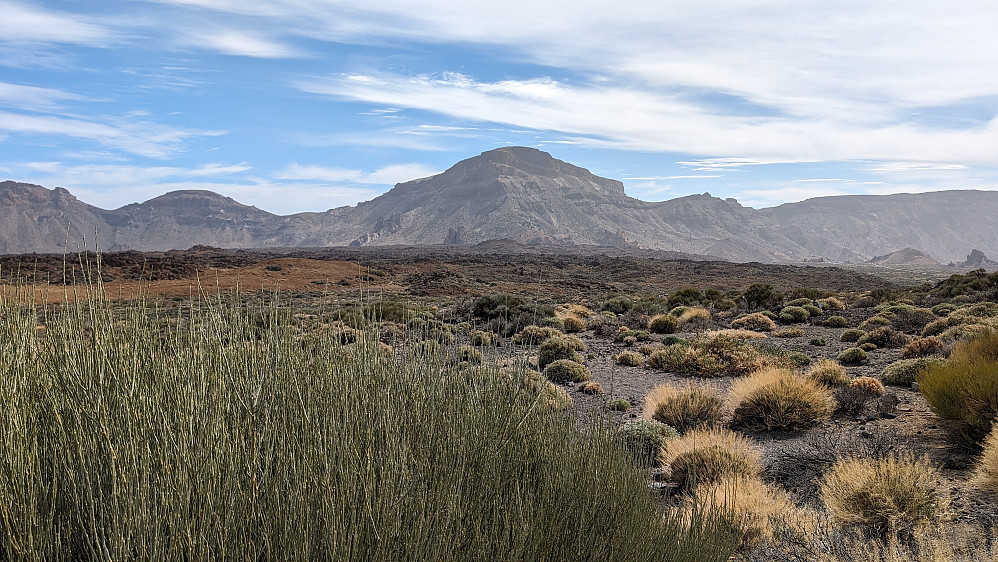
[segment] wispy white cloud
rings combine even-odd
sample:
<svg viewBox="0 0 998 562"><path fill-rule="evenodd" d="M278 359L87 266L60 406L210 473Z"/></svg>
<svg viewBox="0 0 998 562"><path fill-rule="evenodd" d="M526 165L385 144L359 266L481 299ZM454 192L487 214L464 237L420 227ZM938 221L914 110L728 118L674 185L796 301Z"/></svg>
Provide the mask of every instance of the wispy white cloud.
<svg viewBox="0 0 998 562"><path fill-rule="evenodd" d="M398 183L430 176L441 172L420 164L394 164L369 172L354 169L334 168L315 165L300 165L295 163L274 174L275 179L284 180L319 181L324 182L339 183L343 182L350 183L393 185Z"/></svg>
<svg viewBox="0 0 998 562"><path fill-rule="evenodd" d="M95 46L105 46L113 40L114 34L110 28L90 21L89 17L47 9L25 2L1 0L0 8L0 42L39 43L76 44Z"/></svg>
<svg viewBox="0 0 998 562"><path fill-rule="evenodd" d="M43 110L48 111L60 108L65 101L84 99L83 97L73 93L55 89L4 82L0 82L0 105L21 109L35 111Z"/></svg>
<svg viewBox="0 0 998 562"><path fill-rule="evenodd" d="M188 35L188 42L198 47L228 55L262 58L293 58L303 56L301 51L280 42L255 33L234 29L213 29L209 28Z"/></svg>
<svg viewBox="0 0 998 562"><path fill-rule="evenodd" d="M68 117L48 115L34 115L0 111L0 131L23 135L52 135L88 140L129 153L156 158L164 158L183 150L183 142L192 137L221 135L223 132L177 128L154 122L138 115L119 117L107 117L105 122L84 119L80 117Z"/></svg>

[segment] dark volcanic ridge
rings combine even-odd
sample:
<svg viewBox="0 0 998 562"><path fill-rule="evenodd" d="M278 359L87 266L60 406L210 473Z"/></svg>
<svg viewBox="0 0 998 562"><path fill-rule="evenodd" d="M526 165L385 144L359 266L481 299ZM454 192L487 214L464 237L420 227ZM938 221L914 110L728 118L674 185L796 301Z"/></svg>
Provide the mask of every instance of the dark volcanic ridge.
<svg viewBox="0 0 998 562"><path fill-rule="evenodd" d="M532 148L506 146L460 162L441 174L400 184L371 201L321 212L278 216L209 191L177 191L143 202L108 211L80 201L68 191L9 181L0 183L0 253L61 252L82 247L84 239L92 249L95 236L102 250L164 251L202 245L231 248L439 245L471 245L497 240L541 247L588 246L699 255L739 262L864 262L871 260L962 263L972 248L988 255L998 255L998 193L970 190L915 194L823 197L761 210L742 206L734 199L720 199L705 193L659 202L645 202L626 195L622 182L604 178Z"/></svg>

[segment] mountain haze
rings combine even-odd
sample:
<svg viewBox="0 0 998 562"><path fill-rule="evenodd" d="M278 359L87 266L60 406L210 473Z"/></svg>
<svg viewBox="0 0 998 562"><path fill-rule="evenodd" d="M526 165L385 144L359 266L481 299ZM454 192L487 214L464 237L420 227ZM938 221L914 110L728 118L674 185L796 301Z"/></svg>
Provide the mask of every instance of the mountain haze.
<svg viewBox="0 0 998 562"><path fill-rule="evenodd" d="M374 200L321 212L278 216L209 191L179 191L109 211L83 203L67 191L8 181L0 183L0 253L59 252L76 249L85 236L90 243L96 232L101 250L162 250L187 248L197 244L228 248L375 245L473 244L491 240L509 239L520 243L590 245L667 250L719 256L732 261L790 262L823 260L860 262L909 248L926 254L926 260L961 263L973 248L998 256L998 192L956 191L917 194L824 197L757 210L702 193L661 202L646 202L627 196L620 181L604 178L532 148L506 146L460 162L440 174L399 184Z"/></svg>

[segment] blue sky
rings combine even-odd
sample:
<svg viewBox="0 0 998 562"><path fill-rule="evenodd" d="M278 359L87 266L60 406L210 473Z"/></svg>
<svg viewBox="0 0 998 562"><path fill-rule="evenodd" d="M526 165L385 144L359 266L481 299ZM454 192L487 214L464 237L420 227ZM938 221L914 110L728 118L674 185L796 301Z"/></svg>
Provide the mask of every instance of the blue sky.
<svg viewBox="0 0 998 562"><path fill-rule="evenodd" d="M152 0L56 1L0 0L0 178L67 188L84 201L110 209L177 189L210 189L275 213L324 210L373 198L398 182L438 173L460 160L503 145L531 145L601 175L622 180L629 195L652 202L705 191L758 207L823 195L930 191L942 189L998 189L998 3L989 1L710 1L590 1L294 0Z"/></svg>

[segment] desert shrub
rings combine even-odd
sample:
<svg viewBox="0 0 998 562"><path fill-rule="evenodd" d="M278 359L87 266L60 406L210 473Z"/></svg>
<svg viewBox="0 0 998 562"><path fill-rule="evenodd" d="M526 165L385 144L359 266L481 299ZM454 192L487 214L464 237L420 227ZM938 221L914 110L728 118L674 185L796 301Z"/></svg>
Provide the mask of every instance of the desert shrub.
<svg viewBox="0 0 998 562"><path fill-rule="evenodd" d="M810 315L806 309L798 306L786 306L780 312L779 317L781 322L787 324L804 322L809 319Z"/></svg>
<svg viewBox="0 0 998 562"><path fill-rule="evenodd" d="M669 425L681 433L700 427L714 427L720 423L724 415L724 403L716 389L707 383L678 386L668 384L656 386L645 398L644 415L653 420Z"/></svg>
<svg viewBox="0 0 998 562"><path fill-rule="evenodd" d="M573 316L569 316L564 318L563 319L563 330L567 333L575 333L583 331L586 329L586 325L584 321L577 317Z"/></svg>
<svg viewBox="0 0 998 562"><path fill-rule="evenodd" d="M841 363L847 365L856 365L866 363L868 360L868 356L865 351L857 347L853 347L844 351L838 355L837 360Z"/></svg>
<svg viewBox="0 0 998 562"><path fill-rule="evenodd" d="M572 336L556 336L547 339L541 345L538 352L538 367L543 371L547 365L555 361L564 359L581 363L583 359L579 352L586 352L586 345L580 340Z"/></svg>
<svg viewBox="0 0 998 562"><path fill-rule="evenodd" d="M693 429L677 439L669 441L662 451L661 460L669 465L672 471L671 477L680 491L693 490L698 486L715 484L726 476L743 477L757 477L761 472L762 467L760 451L752 441L727 429L719 428L707 429Z"/></svg>
<svg viewBox="0 0 998 562"><path fill-rule="evenodd" d="M819 307L810 304L802 306L809 314L809 318L815 318L823 314L824 311Z"/></svg>
<svg viewBox="0 0 998 562"><path fill-rule="evenodd" d="M482 352L472 346L465 345L458 348L456 356L458 361L465 362L476 365L481 364L483 359Z"/></svg>
<svg viewBox="0 0 998 562"><path fill-rule="evenodd" d="M758 313L761 314L774 321L779 320L779 315L769 310L763 310Z"/></svg>
<svg viewBox="0 0 998 562"><path fill-rule="evenodd" d="M943 351L945 347L944 341L937 337L926 337L913 340L903 347L902 354L902 358L920 357L935 354Z"/></svg>
<svg viewBox="0 0 998 562"><path fill-rule="evenodd" d="M553 307L544 305L532 304L517 296L506 294L496 294L492 295L484 295L476 299L473 305L473 313L476 317L486 320L501 318L509 319L522 315L531 316L535 318L541 318L553 316L554 312Z"/></svg>
<svg viewBox="0 0 998 562"><path fill-rule="evenodd" d="M675 429L666 424L653 420L634 420L621 425L618 431L625 446L641 464L654 464L658 462L659 452L668 440L676 439L679 435Z"/></svg>
<svg viewBox="0 0 998 562"><path fill-rule="evenodd" d="M766 431L780 430L799 431L819 425L830 417L834 409L834 400L830 390L809 378L800 376L788 371L770 367L733 382L728 395L729 406L733 411L732 424L751 430Z"/></svg>
<svg viewBox="0 0 998 562"><path fill-rule="evenodd" d="M842 316L837 315L833 315L826 318L822 323L824 326L834 328L843 328L847 326L848 322L846 318Z"/></svg>
<svg viewBox="0 0 998 562"><path fill-rule="evenodd" d="M791 327L783 328L773 332L773 337L784 338L802 337L805 333L803 329L795 326L796 327Z"/></svg>
<svg viewBox="0 0 998 562"><path fill-rule="evenodd" d="M732 321L731 326L734 328L739 328L756 331L765 332L773 331L776 327L775 322L770 318L760 313L752 313Z"/></svg>
<svg viewBox="0 0 998 562"><path fill-rule="evenodd" d="M771 364L773 366L791 370L796 370L808 367L811 363L811 358L805 353L775 346L768 345L764 343L757 343L753 346L762 354L764 359L762 363L758 368Z"/></svg>
<svg viewBox="0 0 998 562"><path fill-rule="evenodd" d="M766 339L767 337L766 333L749 330L733 328L724 329L706 332L703 334L708 337L724 336L740 340L753 340Z"/></svg>
<svg viewBox="0 0 998 562"><path fill-rule="evenodd" d="M471 335L471 344L475 346L492 346L495 342L493 333L480 330L474 330Z"/></svg>
<svg viewBox="0 0 998 562"><path fill-rule="evenodd" d="M809 340L809 345L816 346L825 346L827 345L827 341L823 338L813 338Z"/></svg>
<svg viewBox="0 0 998 562"><path fill-rule="evenodd" d="M548 317L543 319L542 324L543 326L552 328L559 331L564 331L564 319L557 317Z"/></svg>
<svg viewBox="0 0 998 562"><path fill-rule="evenodd" d="M681 305L682 306L677 306L673 308L668 313L678 318L690 308L689 306Z"/></svg>
<svg viewBox="0 0 998 562"><path fill-rule="evenodd" d="M977 460L974 470L974 475L971 482L976 486L987 490L993 493L998 492L998 425L996 423L984 441L982 451Z"/></svg>
<svg viewBox="0 0 998 562"><path fill-rule="evenodd" d="M559 359L550 363L544 368L543 373L548 379L555 383L562 384L569 382L580 382L588 380L591 376L589 369L580 363L569 359Z"/></svg>
<svg viewBox="0 0 998 562"><path fill-rule="evenodd" d="M749 308L767 308L775 306L781 303L783 299L783 294L770 285L761 283L756 283L749 286L743 294L743 296Z"/></svg>
<svg viewBox="0 0 998 562"><path fill-rule="evenodd" d="M943 317L948 316L952 312L958 308L956 305L949 303L940 303L935 305L930 309L932 313L938 316Z"/></svg>
<svg viewBox="0 0 998 562"><path fill-rule="evenodd" d="M657 351L665 349L665 345L659 342L647 344L642 345L638 348L638 352L645 356L648 356Z"/></svg>
<svg viewBox="0 0 998 562"><path fill-rule="evenodd" d="M879 348L875 343L869 342L863 342L858 345L858 348L865 352L870 352Z"/></svg>
<svg viewBox="0 0 998 562"><path fill-rule="evenodd" d="M578 390L583 393L593 395L597 395L604 394L604 390L599 382L595 381L587 381L582 383L578 386Z"/></svg>
<svg viewBox="0 0 998 562"><path fill-rule="evenodd" d="M872 343L880 348L900 348L907 344L909 339L904 333L887 326L883 326L865 334L856 342L861 345L865 343Z"/></svg>
<svg viewBox="0 0 998 562"><path fill-rule="evenodd" d="M615 319L610 318L605 314L604 314L590 316L586 321L587 330L592 330L595 334L605 336L614 335L619 325Z"/></svg>
<svg viewBox="0 0 998 562"><path fill-rule="evenodd" d="M815 302L823 309L826 310L830 310L841 311L846 309L846 305L842 301L837 298L833 297L829 297L825 298L819 299Z"/></svg>
<svg viewBox="0 0 998 562"><path fill-rule="evenodd" d="M688 287L680 289L673 293L668 298L668 303L670 307L683 306L693 306L701 304L705 299L704 294L697 288Z"/></svg>
<svg viewBox="0 0 998 562"><path fill-rule="evenodd" d="M629 335L622 340L622 343L626 346L631 346L637 343L637 338L633 336Z"/></svg>
<svg viewBox="0 0 998 562"><path fill-rule="evenodd" d="M626 399L620 398L612 399L608 401L606 406L608 410L613 411L620 411L622 412L630 410L632 406L630 402Z"/></svg>
<svg viewBox="0 0 998 562"><path fill-rule="evenodd" d="M659 334L670 334L675 332L680 326L680 320L670 314L662 314L652 317L648 324L648 328L651 332Z"/></svg>
<svg viewBox="0 0 998 562"><path fill-rule="evenodd" d="M859 329L867 331L873 330L877 328L888 326L891 324L891 320L881 315L874 315L860 323L858 327Z"/></svg>
<svg viewBox="0 0 998 562"><path fill-rule="evenodd" d="M701 336L689 342L669 345L665 349L653 352L647 359L648 365L654 368L671 372L709 377L722 376L741 376L764 366L769 362L758 349L743 341L720 334L711 336Z"/></svg>
<svg viewBox="0 0 998 562"><path fill-rule="evenodd" d="M926 337L939 336L949 328L960 324L960 320L956 318L944 317L929 323L924 327L921 333L921 337Z"/></svg>
<svg viewBox="0 0 998 562"><path fill-rule="evenodd" d="M809 298L801 297L803 298L797 298L790 300L785 303L786 306L795 306L802 307L810 305L813 305L813 300Z"/></svg>
<svg viewBox="0 0 998 562"><path fill-rule="evenodd" d="M634 367L641 366L644 362L644 356L640 353L632 351L624 351L613 357L617 363L622 365Z"/></svg>
<svg viewBox="0 0 998 562"><path fill-rule="evenodd" d="M873 396L882 396L885 392L885 388L882 382L877 378L866 376L860 376L849 381L849 386L854 389L860 389Z"/></svg>
<svg viewBox="0 0 998 562"><path fill-rule="evenodd" d="M840 364L834 361L827 359L823 359L807 370L806 376L817 383L830 387L836 387L844 385L848 382L848 375L846 369Z"/></svg>
<svg viewBox="0 0 998 562"><path fill-rule="evenodd" d="M881 374L881 378L885 384L895 386L910 387L912 383L916 381L918 373L923 369L936 360L925 358L911 358L896 361L885 367Z"/></svg>
<svg viewBox="0 0 998 562"><path fill-rule="evenodd" d="M727 513L732 527L739 530L743 550L767 541L773 541L779 530L796 508L786 492L768 486L759 479L742 476L729 476L712 485L700 487L691 499L695 500L697 509L715 509Z"/></svg>
<svg viewBox="0 0 998 562"><path fill-rule="evenodd" d="M919 390L926 398L933 412L946 419L962 421L969 438L979 439L988 434L998 413L998 331L988 330L969 340L955 345L948 361L929 364L918 376Z"/></svg>
<svg viewBox="0 0 998 562"><path fill-rule="evenodd" d="M603 302L600 310L612 312L615 314L620 315L629 311L634 305L632 300L626 297L618 296L609 299Z"/></svg>
<svg viewBox="0 0 998 562"><path fill-rule="evenodd" d="M821 498L832 515L840 524L861 526L882 534L909 533L921 524L933 521L943 513L946 501L938 482L942 480L941 474L926 458L916 459L906 456L876 459L844 458L835 463L824 477L821 486Z"/></svg>
<svg viewBox="0 0 998 562"><path fill-rule="evenodd" d="M709 321L711 318L711 314L709 310L703 307L690 307L679 315L679 320L681 324L683 324L695 321Z"/></svg>
<svg viewBox="0 0 998 562"><path fill-rule="evenodd" d="M855 329L848 329L842 332L840 337L840 341L848 343L852 343L859 342L857 341L867 333L863 330Z"/></svg>
<svg viewBox="0 0 998 562"><path fill-rule="evenodd" d="M920 333L926 325L936 319L935 315L930 309L912 307L899 309L895 311L891 319L891 326L902 332L911 333Z"/></svg>
<svg viewBox="0 0 998 562"><path fill-rule="evenodd" d="M560 331L550 327L541 327L533 325L529 325L513 336L512 341L514 344L525 345L538 345L553 337L562 335Z"/></svg>

